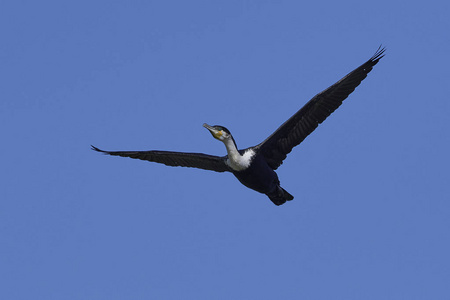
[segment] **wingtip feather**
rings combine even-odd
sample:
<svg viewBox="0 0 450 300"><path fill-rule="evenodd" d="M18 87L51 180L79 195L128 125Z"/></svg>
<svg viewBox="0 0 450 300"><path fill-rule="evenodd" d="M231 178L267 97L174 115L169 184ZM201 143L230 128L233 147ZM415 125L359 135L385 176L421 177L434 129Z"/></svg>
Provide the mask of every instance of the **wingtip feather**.
<svg viewBox="0 0 450 300"><path fill-rule="evenodd" d="M376 52L375 53L370 59L371 62L377 63L380 59L384 57L386 49L387 48L382 46L384 45L380 45Z"/></svg>
<svg viewBox="0 0 450 300"><path fill-rule="evenodd" d="M102 153L107 153L107 152L96 147L92 145L91 146L91 150L92 150Z"/></svg>

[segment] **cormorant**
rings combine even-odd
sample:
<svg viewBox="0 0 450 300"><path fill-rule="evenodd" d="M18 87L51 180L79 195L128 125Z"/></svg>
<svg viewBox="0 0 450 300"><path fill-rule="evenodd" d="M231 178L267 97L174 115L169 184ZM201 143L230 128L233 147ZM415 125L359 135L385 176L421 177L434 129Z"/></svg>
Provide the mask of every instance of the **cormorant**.
<svg viewBox="0 0 450 300"><path fill-rule="evenodd" d="M222 157L198 153L191 153L160 151L105 151L93 146L93 150L106 154L150 161L172 166L192 167L219 172L232 172L240 182L249 188L261 193L266 194L275 205L281 205L294 197L280 186L280 182L275 171L294 147L301 143L321 123L342 104L343 100L347 98L361 82L384 55L385 49L380 46L376 52L370 59L325 90L315 96L265 140L256 146L241 150L238 150L236 143L229 130L222 126L211 126L206 123L202 125L208 129L214 138L224 143L228 154Z"/></svg>

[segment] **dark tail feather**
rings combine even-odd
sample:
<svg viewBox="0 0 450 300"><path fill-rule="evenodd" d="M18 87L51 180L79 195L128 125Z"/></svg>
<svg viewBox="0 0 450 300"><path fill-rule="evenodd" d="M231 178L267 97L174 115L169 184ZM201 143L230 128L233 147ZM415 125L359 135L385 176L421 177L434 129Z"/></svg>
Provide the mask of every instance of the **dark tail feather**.
<svg viewBox="0 0 450 300"><path fill-rule="evenodd" d="M276 205L278 206L283 204L287 201L293 200L294 197L285 190L283 188L279 187L273 194L267 194L267 195L272 202Z"/></svg>

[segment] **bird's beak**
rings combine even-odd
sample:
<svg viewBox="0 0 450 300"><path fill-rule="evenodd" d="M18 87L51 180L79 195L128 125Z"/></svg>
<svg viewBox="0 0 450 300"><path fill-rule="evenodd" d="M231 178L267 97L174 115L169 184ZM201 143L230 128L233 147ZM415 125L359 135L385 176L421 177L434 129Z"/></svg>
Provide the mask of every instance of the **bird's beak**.
<svg viewBox="0 0 450 300"><path fill-rule="evenodd" d="M203 126L204 127L208 129L210 131L214 130L212 129L214 128L206 123L204 123Z"/></svg>
<svg viewBox="0 0 450 300"><path fill-rule="evenodd" d="M203 127L204 127L209 130L211 134L212 134L214 138L219 139L222 135L222 131L220 131L209 125L205 123L204 122Z"/></svg>

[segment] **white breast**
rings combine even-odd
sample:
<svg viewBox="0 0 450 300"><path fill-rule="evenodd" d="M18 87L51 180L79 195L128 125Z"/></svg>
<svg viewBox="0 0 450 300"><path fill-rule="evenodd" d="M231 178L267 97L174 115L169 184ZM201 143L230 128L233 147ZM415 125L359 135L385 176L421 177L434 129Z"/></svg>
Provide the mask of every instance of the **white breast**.
<svg viewBox="0 0 450 300"><path fill-rule="evenodd" d="M236 150L236 153L229 153L228 158L226 161L227 165L229 165L232 169L236 171L240 171L244 170L249 167L255 153L252 149L248 149L243 155L240 155Z"/></svg>

